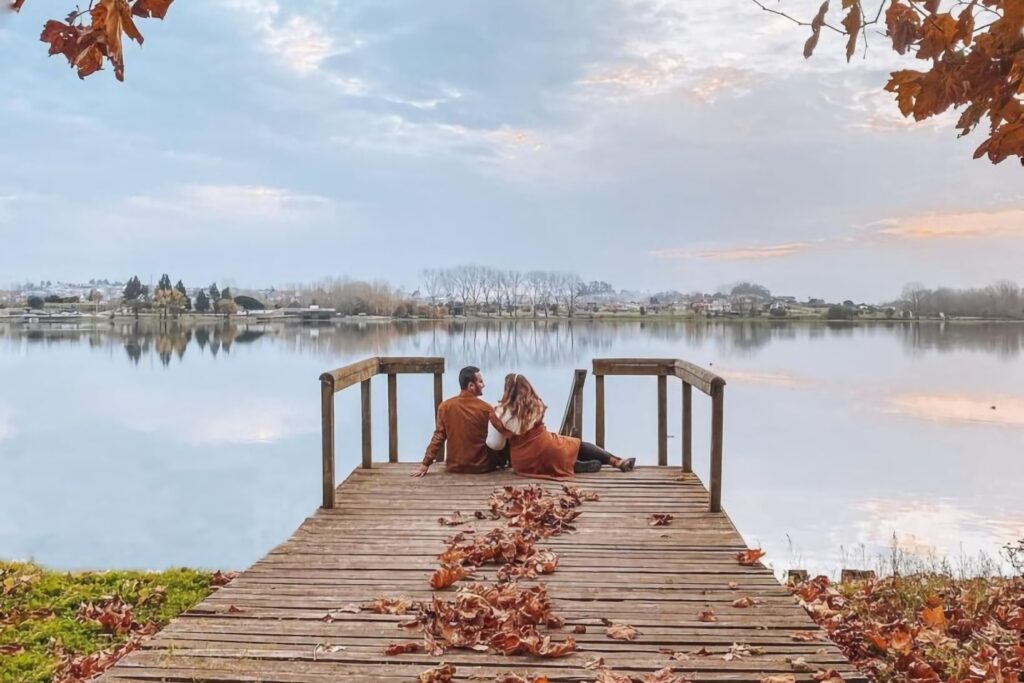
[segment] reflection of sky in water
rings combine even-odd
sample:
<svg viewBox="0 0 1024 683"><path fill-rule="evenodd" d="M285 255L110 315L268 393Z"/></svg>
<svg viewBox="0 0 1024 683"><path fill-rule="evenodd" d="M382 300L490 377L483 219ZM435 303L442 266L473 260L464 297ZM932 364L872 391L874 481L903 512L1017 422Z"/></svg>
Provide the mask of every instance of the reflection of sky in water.
<svg viewBox="0 0 1024 683"><path fill-rule="evenodd" d="M10 407L0 404L0 441L7 439L13 438L14 434L14 424L13 411Z"/></svg>
<svg viewBox="0 0 1024 683"><path fill-rule="evenodd" d="M777 569L799 565L828 572L852 561L841 553L860 547L870 555L885 550L895 532L906 549L923 554L990 553L1024 533L1024 462L1019 455L1024 439L1024 326L836 326L650 323L600 325L528 322L512 325L369 324L322 328L245 326L165 333L120 327L94 331L25 332L0 327L0 557L32 558L59 567L247 566L294 530L319 502L319 373L370 354L446 356L445 395L454 393L457 368L470 363L482 366L489 384L485 397L496 400L504 373L514 370L527 373L550 406L551 425L560 420L573 368L588 367L591 357L682 357L720 372L727 379L724 504L749 542L765 545ZM612 378L607 379L608 448L651 464L657 451L654 378ZM400 449L405 460L418 460L431 430L432 383L428 376L404 376L399 379ZM359 459L359 391L349 390L337 396L339 479ZM709 405L699 394L695 399L695 466L706 477ZM378 454L386 453L386 384L374 383L374 443ZM671 382L669 396L671 462L678 463L679 384ZM592 438L593 380L586 395L586 438Z"/></svg>

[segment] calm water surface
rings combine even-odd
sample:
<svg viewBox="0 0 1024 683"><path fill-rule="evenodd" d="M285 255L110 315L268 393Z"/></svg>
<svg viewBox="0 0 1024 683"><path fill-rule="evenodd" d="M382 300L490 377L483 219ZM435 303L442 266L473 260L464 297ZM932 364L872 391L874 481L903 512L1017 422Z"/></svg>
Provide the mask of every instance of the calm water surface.
<svg viewBox="0 0 1024 683"><path fill-rule="evenodd" d="M178 565L242 569L286 538L320 502L319 373L370 355L440 355L446 357L445 395L456 392L456 372L463 364L481 365L489 384L485 397L496 401L504 373L515 370L528 375L551 408L551 424L560 419L573 371L596 357L680 357L711 368L727 379L723 503L748 542L765 547L776 569L800 566L831 572L842 566L866 566L896 538L904 549L921 556L989 553L1024 533L1024 325L833 326L800 324L562 323L348 324L324 327L236 325L194 330L117 327L30 330L0 325L0 557L30 559L58 568L161 568ZM652 377L607 379L607 446L652 465L656 454L656 384ZM429 376L402 376L399 381L400 449L404 460L419 460L432 428L432 383ZM339 478L356 466L360 453L358 390L337 395ZM709 402L695 392L695 466L706 481ZM381 378L374 385L376 457L386 457L386 389ZM670 383L670 459L679 463L679 388ZM586 438L593 439L593 382L586 393Z"/></svg>

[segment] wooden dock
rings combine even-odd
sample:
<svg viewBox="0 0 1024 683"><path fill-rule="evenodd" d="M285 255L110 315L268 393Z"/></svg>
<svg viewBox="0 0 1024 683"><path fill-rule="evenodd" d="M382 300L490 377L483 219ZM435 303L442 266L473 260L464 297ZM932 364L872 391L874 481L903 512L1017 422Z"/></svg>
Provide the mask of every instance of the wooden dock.
<svg viewBox="0 0 1024 683"><path fill-rule="evenodd" d="M764 565L744 566L735 557L747 546L721 506L724 396L725 381L707 370L677 359L595 359L595 429L598 445L604 442L606 376L648 375L657 377L658 465L626 473L610 470L577 476L573 484L600 497L583 504L573 532L542 539L537 545L559 555L557 571L519 585L544 584L563 626L548 633L556 642L575 637L578 651L558 659L500 655L493 651L451 649L439 656L421 652L390 656L384 652L389 645L422 641L422 635L397 626L409 618L364 610L380 597L426 602L454 597L461 583L435 592L428 583L449 538L459 531L480 537L505 522L487 517L491 495L502 487L539 485L557 496L562 484L519 478L509 470L478 475L449 474L438 463L423 480L409 477L416 465L398 462L397 395L399 374L433 374L433 409L441 402L444 359L371 357L320 376L323 426L323 506L283 544L111 668L100 680L106 682L308 683L410 681L443 662L456 667L455 680L496 680L508 672L555 681L595 681L595 661L637 681L668 666L685 681L761 681L770 676L793 676L793 681L814 681L816 672L835 670L847 681L864 680ZM362 467L336 486L334 395L359 384L362 398ZM692 472L692 388L712 399L710 493ZM371 380L378 375L387 375L389 438L387 464L374 463L371 439ZM682 381L681 467L668 466L666 393L669 378ZM576 370L560 431L564 434L582 435L584 370ZM629 624L640 632L633 641L615 640L606 631L606 621ZM498 567L484 565L470 580L496 582ZM438 522L458 511L471 522L451 529ZM651 526L651 514L672 515L668 526ZM753 606L733 605L744 598Z"/></svg>
<svg viewBox="0 0 1024 683"><path fill-rule="evenodd" d="M815 670L836 669L847 680L863 680L764 566L742 567L734 556L746 546L726 514L708 512L709 494L700 481L673 468L644 467L628 474L611 471L578 476L574 485L599 494L601 500L584 504L576 532L543 541L561 557L556 573L542 577L553 598L555 612L567 620L564 628L552 634L559 641L581 624L588 632L577 636L579 652L560 659L541 659L452 650L439 657L418 653L385 658L385 646L418 638L397 627L403 616L335 612L333 622L323 620L329 611L387 596L429 601L432 594L428 581L444 542L455 530L438 525L438 517L459 510L465 515L485 509L495 487L532 483L506 471L482 475L451 475L438 466L424 479L411 479L412 464L385 464L355 471L336 491L336 508L318 510L283 544L111 669L101 681L181 681L325 683L329 681L415 681L418 674L444 661L457 667L456 680L490 680L506 672L547 676L550 681L593 681L596 675L582 665L598 656L616 671L638 679L666 666L692 681L760 681L764 676L792 673L798 681L812 681ZM628 622L641 632L633 642L607 638L601 619ZM670 526L650 527L647 516L663 511L675 516ZM722 659L734 644L745 645L758 654ZM733 600L747 596L763 601L752 608L732 607ZM470 523L481 534L497 524L489 519ZM494 580L497 568L480 568L477 579ZM700 622L698 612L711 609L718 621ZM810 671L794 671L793 659L806 660ZM672 650L690 655L681 662L660 651ZM543 486L557 492L560 485L544 482ZM796 640L813 634L822 640Z"/></svg>

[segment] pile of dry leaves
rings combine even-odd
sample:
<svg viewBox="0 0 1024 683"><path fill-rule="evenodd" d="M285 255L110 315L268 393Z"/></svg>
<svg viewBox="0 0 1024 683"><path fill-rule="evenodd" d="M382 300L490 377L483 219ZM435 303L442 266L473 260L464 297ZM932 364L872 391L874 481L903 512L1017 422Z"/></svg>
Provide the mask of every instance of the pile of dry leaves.
<svg viewBox="0 0 1024 683"><path fill-rule="evenodd" d="M461 589L453 600L443 600L435 596L432 603L415 603L412 619L400 624L402 628L421 633L424 641L391 645L385 652L390 655L421 651L439 655L450 649L464 649L493 652L505 655L530 655L538 657L560 657L575 650L576 642L571 636L556 644L549 635L541 634L540 628L559 628L563 622L552 613L550 598L544 585L522 588L515 583L491 585L475 583Z"/></svg>
<svg viewBox="0 0 1024 683"><path fill-rule="evenodd" d="M490 497L488 511L476 511L474 519L502 520L504 525L478 537L471 531L459 532L447 541L445 549L439 556L440 567L431 575L430 584L436 590L442 590L471 575L482 565L500 565L496 582L476 582L463 586L452 599L433 598L430 602L410 602L384 598L373 605L373 611L412 616L401 627L422 635L422 641L391 644L384 652L389 656L415 652L426 652L436 656L452 649L464 649L508 655L525 655L554 658L576 651L576 641L571 636L557 642L541 629L561 628L564 621L553 613L546 586L540 584L525 588L518 584L518 579L553 573L558 565L558 556L550 550L536 547L539 541L574 529L573 524L584 502L598 500L597 495L564 485L560 495L549 495L540 485L520 487L505 486ZM443 665L420 675L421 682L442 683L454 674L454 667ZM444 526L460 526L468 521L458 512L449 517L437 520Z"/></svg>
<svg viewBox="0 0 1024 683"><path fill-rule="evenodd" d="M979 579L959 581L939 576L922 575L890 578L853 583L833 584L823 576L797 584L792 590L815 621L822 626L857 667L878 681L947 682L956 683L998 681L1002 683L1018 683L1024 670L1024 579Z"/></svg>

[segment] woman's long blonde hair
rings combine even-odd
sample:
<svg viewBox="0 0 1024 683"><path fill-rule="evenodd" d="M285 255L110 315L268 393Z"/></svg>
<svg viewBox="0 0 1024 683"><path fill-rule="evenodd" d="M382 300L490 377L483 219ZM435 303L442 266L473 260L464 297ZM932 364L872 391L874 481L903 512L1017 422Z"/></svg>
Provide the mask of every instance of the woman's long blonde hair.
<svg viewBox="0 0 1024 683"><path fill-rule="evenodd" d="M525 431L536 425L543 417L547 408L530 383L522 374L510 373L505 377L504 392L498 406L505 408L509 416L517 418L521 429Z"/></svg>

